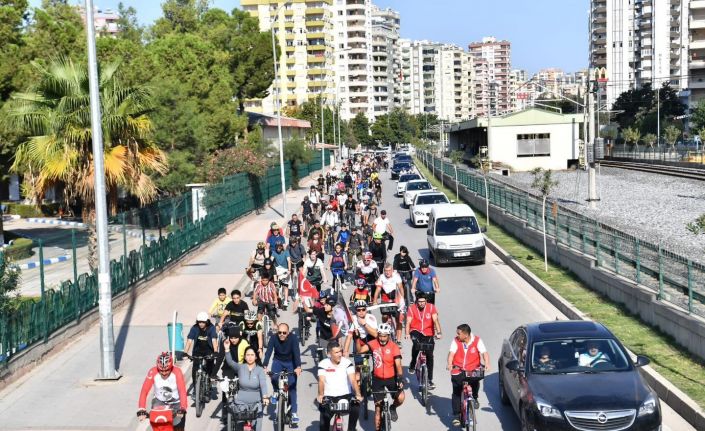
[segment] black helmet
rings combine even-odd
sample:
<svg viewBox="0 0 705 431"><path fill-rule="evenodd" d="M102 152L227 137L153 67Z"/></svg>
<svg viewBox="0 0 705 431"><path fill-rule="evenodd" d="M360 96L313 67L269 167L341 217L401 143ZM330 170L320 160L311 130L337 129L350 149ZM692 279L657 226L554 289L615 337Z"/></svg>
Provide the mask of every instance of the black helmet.
<svg viewBox="0 0 705 431"><path fill-rule="evenodd" d="M419 267L422 268L428 268L430 265L427 259L421 259L419 262Z"/></svg>
<svg viewBox="0 0 705 431"><path fill-rule="evenodd" d="M329 305L334 306L337 304L338 300L337 301L337 296L333 295L326 297L326 301L325 303Z"/></svg>
<svg viewBox="0 0 705 431"><path fill-rule="evenodd" d="M265 260L264 258L263 265L267 266L265 265L272 265L273 263L271 259L270 258L266 258Z"/></svg>

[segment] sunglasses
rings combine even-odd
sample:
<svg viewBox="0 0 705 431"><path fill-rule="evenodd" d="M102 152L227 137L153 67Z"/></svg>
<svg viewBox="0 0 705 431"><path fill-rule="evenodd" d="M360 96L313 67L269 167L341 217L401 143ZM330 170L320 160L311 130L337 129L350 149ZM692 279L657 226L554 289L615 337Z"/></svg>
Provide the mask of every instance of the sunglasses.
<svg viewBox="0 0 705 431"><path fill-rule="evenodd" d="M287 335L288 333L288 331L278 331L277 334L280 335Z"/></svg>
<svg viewBox="0 0 705 431"><path fill-rule="evenodd" d="M359 308L355 311L359 312L363 312L367 310L367 308Z"/></svg>

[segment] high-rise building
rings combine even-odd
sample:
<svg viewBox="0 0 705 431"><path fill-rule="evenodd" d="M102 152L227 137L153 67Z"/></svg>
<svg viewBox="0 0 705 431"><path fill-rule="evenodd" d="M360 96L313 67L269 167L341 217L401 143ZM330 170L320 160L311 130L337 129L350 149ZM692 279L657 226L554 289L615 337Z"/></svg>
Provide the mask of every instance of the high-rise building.
<svg viewBox="0 0 705 431"><path fill-rule="evenodd" d="M681 55L689 60L688 68L685 72L689 73L689 86L691 93L690 95L691 105L701 100L705 99L705 1L690 1L689 8L689 46L688 44L689 56L684 52ZM681 20L687 20L683 16Z"/></svg>
<svg viewBox="0 0 705 431"><path fill-rule="evenodd" d="M275 37L281 53L278 63L279 96L282 107L299 105L309 100L316 100L320 97L332 104L335 98L334 87L333 5L333 0L300 1L288 3L284 0L241 0L241 7L259 20L259 26L262 31L269 31L274 23ZM244 102L247 110L260 113L271 114L275 113L275 94L274 87L277 82L276 77L268 96L263 99L251 99Z"/></svg>
<svg viewBox="0 0 705 431"><path fill-rule="evenodd" d="M94 7L93 20L97 36L108 36L115 37L119 32L118 22L120 17L118 13L110 9L102 10ZM85 8L79 7L79 12L84 23L86 22L86 17Z"/></svg>
<svg viewBox="0 0 705 431"><path fill-rule="evenodd" d="M400 26L400 14L392 9L381 9L372 5L372 43L373 109L375 117L388 112L395 108L400 103L397 99L400 69L398 59L397 50Z"/></svg>
<svg viewBox="0 0 705 431"><path fill-rule="evenodd" d="M510 42L505 40L499 41L492 37L484 37L481 42L474 42L469 45L469 49L474 58L475 64L475 90L476 110L475 114L480 116L487 115L488 110L494 115L509 111L511 106L510 91L510 71L511 67L510 54Z"/></svg>

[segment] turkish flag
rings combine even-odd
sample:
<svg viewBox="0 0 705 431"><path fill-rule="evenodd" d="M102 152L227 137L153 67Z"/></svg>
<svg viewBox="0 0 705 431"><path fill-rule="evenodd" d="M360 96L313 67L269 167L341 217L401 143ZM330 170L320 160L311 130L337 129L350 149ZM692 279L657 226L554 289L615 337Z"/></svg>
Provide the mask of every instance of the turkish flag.
<svg viewBox="0 0 705 431"><path fill-rule="evenodd" d="M299 271L298 278L298 290L299 296L304 297L309 297L316 301L319 297L319 293L315 287L305 278L302 271Z"/></svg>

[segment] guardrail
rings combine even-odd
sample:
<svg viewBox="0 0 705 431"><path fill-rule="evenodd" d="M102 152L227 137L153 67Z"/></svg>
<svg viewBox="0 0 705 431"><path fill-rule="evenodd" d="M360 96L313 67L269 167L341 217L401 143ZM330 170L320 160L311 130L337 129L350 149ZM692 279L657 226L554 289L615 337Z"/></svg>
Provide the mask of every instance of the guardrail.
<svg viewBox="0 0 705 431"><path fill-rule="evenodd" d="M546 234L561 244L595 258L596 265L617 275L624 277L657 293L657 300L669 302L690 313L705 317L705 265L665 249L659 245L625 233L615 228L583 216L571 210L556 205L555 213L548 207L546 213ZM489 198L490 204L523 221L531 228L542 231L542 215L541 202L528 193L488 180L488 196L485 195L484 181L481 175L459 167L457 171L457 182L483 199ZM454 165L423 151L418 158L438 176L442 173L455 179L456 171Z"/></svg>
<svg viewBox="0 0 705 431"><path fill-rule="evenodd" d="M269 168L266 176L261 179L244 174L237 174L226 178L223 182L209 186L206 194L216 198L206 201L208 213L205 217L194 222L190 191L181 196L160 201L140 210L120 214L116 219L125 220L137 213L139 223L157 223L157 227L172 226L169 232L116 260L110 262L111 287L113 296L129 290L138 283L161 271L167 264L177 261L194 248L224 231L227 224L253 211L281 192L280 169L278 165ZM97 306L99 293L96 272L79 274L75 280L64 281L57 290L47 289L40 301L25 301L16 311L0 315L0 367L6 366L13 357L35 343L46 341L51 334L62 327L81 318L84 314ZM317 153L307 166L299 167L299 178L321 168L321 156ZM287 161L285 168L287 184L291 184L291 169Z"/></svg>

